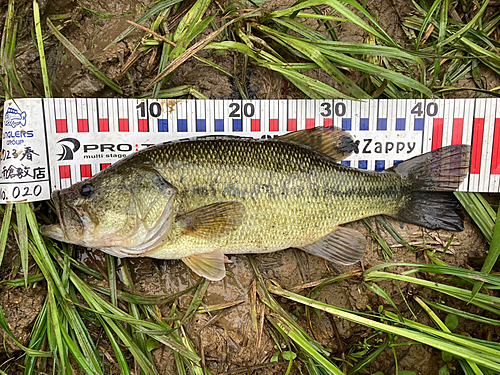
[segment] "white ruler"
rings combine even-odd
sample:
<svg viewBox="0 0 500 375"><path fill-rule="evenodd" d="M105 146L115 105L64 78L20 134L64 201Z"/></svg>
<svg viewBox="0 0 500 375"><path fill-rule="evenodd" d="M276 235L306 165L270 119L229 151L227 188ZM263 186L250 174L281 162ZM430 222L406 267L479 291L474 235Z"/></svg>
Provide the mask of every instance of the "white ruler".
<svg viewBox="0 0 500 375"><path fill-rule="evenodd" d="M392 100L370 100L364 101L330 100L170 100L72 98L68 99L18 99L5 102L0 177L0 203L47 200L53 190L67 187L83 179L90 177L119 159L148 146L167 141L212 135L234 135L257 138L267 138L290 132L318 126L336 126L350 132L359 143L359 152L341 162L355 168L380 171L406 159L443 146L455 144L472 144L470 172L459 191L500 192L500 99Z"/></svg>

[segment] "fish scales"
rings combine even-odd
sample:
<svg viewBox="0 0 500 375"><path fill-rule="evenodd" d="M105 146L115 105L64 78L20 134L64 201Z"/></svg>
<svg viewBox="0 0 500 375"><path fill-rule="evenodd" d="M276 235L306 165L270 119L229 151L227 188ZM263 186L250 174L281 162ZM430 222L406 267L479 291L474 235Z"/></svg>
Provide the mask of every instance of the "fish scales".
<svg viewBox="0 0 500 375"><path fill-rule="evenodd" d="M165 179L177 188L179 213L188 212L213 203L228 201L242 202L245 207L245 219L240 227L226 236L207 239L182 235L180 229L173 229L171 241L148 253L152 257L168 253L170 258L183 258L194 251L198 253L211 252L220 249L226 254L274 251L293 246L307 245L325 236L341 224L378 214L392 214L398 211L408 193L403 180L393 173L381 173L355 170L336 163L329 158L311 149L287 142L277 141L266 141L258 142L225 139L173 143L157 147L152 150L136 155L138 159L146 158L154 163L154 167L164 175Z"/></svg>

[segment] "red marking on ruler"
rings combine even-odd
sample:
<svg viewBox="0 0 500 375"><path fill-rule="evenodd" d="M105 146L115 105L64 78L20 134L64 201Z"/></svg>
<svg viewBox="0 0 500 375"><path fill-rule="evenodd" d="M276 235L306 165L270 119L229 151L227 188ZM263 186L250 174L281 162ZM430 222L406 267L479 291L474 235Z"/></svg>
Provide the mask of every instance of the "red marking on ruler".
<svg viewBox="0 0 500 375"><path fill-rule="evenodd" d="M101 163L100 166L101 170L102 170L110 166L112 164L110 163Z"/></svg>
<svg viewBox="0 0 500 375"><path fill-rule="evenodd" d="M498 119L495 119L494 129L493 146L492 152L491 169L491 174L498 175L500 175L500 118L496 118Z"/></svg>
<svg viewBox="0 0 500 375"><path fill-rule="evenodd" d="M83 164L79 166L81 167L80 168L81 178L88 178L92 177L91 165L89 164Z"/></svg>
<svg viewBox="0 0 500 375"><path fill-rule="evenodd" d="M63 179L67 179L71 178L71 173L70 166L68 165L62 165L64 166L59 166L60 178Z"/></svg>
<svg viewBox="0 0 500 375"><path fill-rule="evenodd" d="M109 120L105 118L101 119L99 119L99 132L109 132Z"/></svg>
<svg viewBox="0 0 500 375"><path fill-rule="evenodd" d="M442 147L443 126L443 119L441 118L435 118L433 124L432 147L431 150L435 150Z"/></svg>
<svg viewBox="0 0 500 375"><path fill-rule="evenodd" d="M306 119L306 129L311 129L315 127L315 119Z"/></svg>
<svg viewBox="0 0 500 375"><path fill-rule="evenodd" d="M278 131L279 129L279 120L277 119L270 119L269 122L269 131Z"/></svg>
<svg viewBox="0 0 500 375"><path fill-rule="evenodd" d="M128 119L124 118L125 119L119 119L119 132L129 132L129 123Z"/></svg>
<svg viewBox="0 0 500 375"><path fill-rule="evenodd" d="M77 120L78 132L89 132L89 130L88 119L79 119Z"/></svg>
<svg viewBox="0 0 500 375"><path fill-rule="evenodd" d="M146 119L139 119L138 122L138 131L141 132L148 132L148 120Z"/></svg>
<svg viewBox="0 0 500 375"><path fill-rule="evenodd" d="M470 170L470 174L479 174L480 172L481 159L483 138L484 128L484 118L476 118L474 121L473 133L472 148L471 163Z"/></svg>
<svg viewBox="0 0 500 375"><path fill-rule="evenodd" d="M296 131L297 129L297 120L295 119L288 119L288 131Z"/></svg>
<svg viewBox="0 0 500 375"><path fill-rule="evenodd" d="M56 132L59 133L66 133L68 132L67 127L67 120L65 119L56 119Z"/></svg>
<svg viewBox="0 0 500 375"><path fill-rule="evenodd" d="M463 130L463 119L461 118L456 118L453 120L452 141L452 145L457 145L462 144Z"/></svg>
<svg viewBox="0 0 500 375"><path fill-rule="evenodd" d="M332 127L333 125L333 119L331 118L325 118L324 121L324 127Z"/></svg>
<svg viewBox="0 0 500 375"><path fill-rule="evenodd" d="M260 119L251 119L251 131L254 132L259 132L260 130Z"/></svg>

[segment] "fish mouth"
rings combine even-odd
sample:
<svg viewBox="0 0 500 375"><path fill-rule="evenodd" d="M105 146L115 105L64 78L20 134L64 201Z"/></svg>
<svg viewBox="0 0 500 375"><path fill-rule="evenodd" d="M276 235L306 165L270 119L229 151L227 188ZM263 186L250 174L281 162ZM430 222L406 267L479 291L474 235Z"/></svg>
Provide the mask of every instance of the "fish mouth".
<svg viewBox="0 0 500 375"><path fill-rule="evenodd" d="M75 241L68 235L68 227L71 226L79 232L83 234L84 225L76 209L67 204L61 202L60 194L60 190L57 190L52 193L51 198L54 204L59 223L57 224L45 225L41 226L40 230L42 235L61 241L73 243Z"/></svg>
<svg viewBox="0 0 500 375"><path fill-rule="evenodd" d="M43 225L40 227L40 231L43 236L49 237L58 240L63 241L66 239L63 227L59 202L59 190L55 190L51 195L51 198L54 204L55 210L58 217L59 223L57 224Z"/></svg>

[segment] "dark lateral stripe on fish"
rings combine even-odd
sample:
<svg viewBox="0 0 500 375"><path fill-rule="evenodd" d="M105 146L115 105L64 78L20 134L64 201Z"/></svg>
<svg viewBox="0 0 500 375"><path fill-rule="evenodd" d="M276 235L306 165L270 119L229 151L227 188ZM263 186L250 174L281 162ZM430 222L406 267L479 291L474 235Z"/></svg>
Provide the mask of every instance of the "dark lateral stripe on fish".
<svg viewBox="0 0 500 375"><path fill-rule="evenodd" d="M227 197L238 197L242 198L257 194L266 194L267 198L274 199L287 194L302 195L306 194L314 198L323 197L333 195L341 196L346 195L352 195L362 197L367 197L400 194L410 190L408 188L389 185L380 187L358 188L354 187L349 189L344 189L322 188L318 185L318 189L310 190L305 187L283 188L275 191L273 186L269 185L259 185L251 189L247 189L233 185L222 187L222 194ZM189 193L203 196L216 194L219 190L214 186L210 187L196 186L189 189Z"/></svg>

